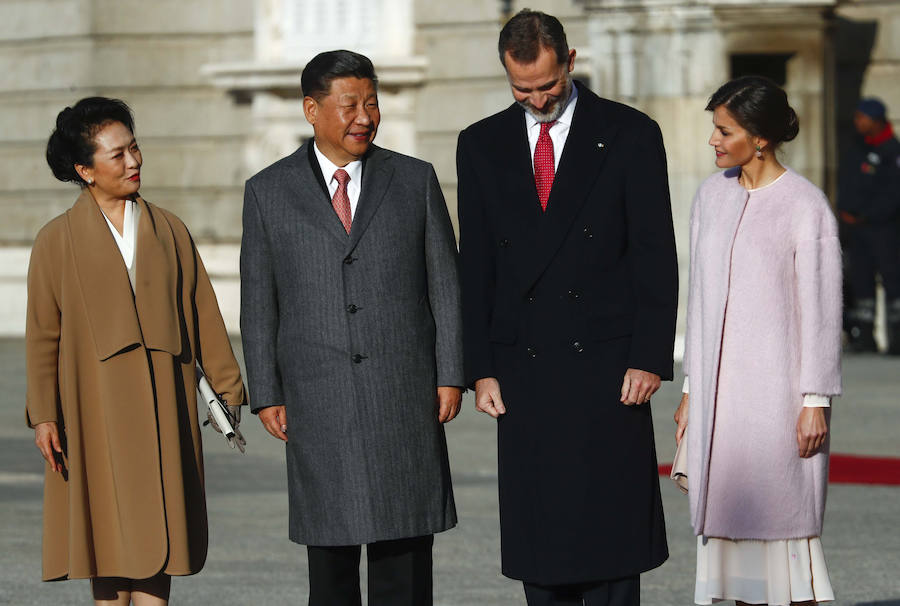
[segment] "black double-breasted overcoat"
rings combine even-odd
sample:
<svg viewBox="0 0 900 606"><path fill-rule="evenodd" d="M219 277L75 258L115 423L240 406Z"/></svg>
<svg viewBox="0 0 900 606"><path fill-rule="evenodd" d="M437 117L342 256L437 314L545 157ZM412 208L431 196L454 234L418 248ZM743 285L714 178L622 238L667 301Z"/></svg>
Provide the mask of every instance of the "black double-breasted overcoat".
<svg viewBox="0 0 900 606"><path fill-rule="evenodd" d="M537 196L523 110L515 104L460 133L457 158L466 378L469 384L483 377L497 377L507 412L498 420L499 484L503 573L510 577L540 584L574 583L627 577L658 566L668 557L649 404L627 407L620 402L622 382L627 368L645 370L671 381L677 297L677 264L663 142L657 123L632 108L599 98L578 82L578 95L572 123L555 176L546 212L542 212Z"/></svg>

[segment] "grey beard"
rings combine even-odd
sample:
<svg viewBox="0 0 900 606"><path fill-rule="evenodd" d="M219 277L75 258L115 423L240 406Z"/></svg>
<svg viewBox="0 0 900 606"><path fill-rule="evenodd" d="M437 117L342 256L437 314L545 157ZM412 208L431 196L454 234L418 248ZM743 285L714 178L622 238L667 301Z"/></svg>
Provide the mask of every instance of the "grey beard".
<svg viewBox="0 0 900 606"><path fill-rule="evenodd" d="M539 123L545 123L557 120L565 110L571 96L573 83L571 77L568 77L564 91L552 109L548 112L539 112L532 106L526 102L516 102Z"/></svg>

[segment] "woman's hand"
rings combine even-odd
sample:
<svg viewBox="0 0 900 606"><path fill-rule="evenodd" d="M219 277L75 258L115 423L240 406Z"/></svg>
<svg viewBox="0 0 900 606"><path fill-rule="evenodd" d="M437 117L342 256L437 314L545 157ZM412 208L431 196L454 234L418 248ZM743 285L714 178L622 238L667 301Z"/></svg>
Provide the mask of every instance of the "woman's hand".
<svg viewBox="0 0 900 606"><path fill-rule="evenodd" d="M677 425L675 440L676 438L676 444L680 444L686 430L688 422L689 410L689 393L683 393L680 404L674 415L674 420Z"/></svg>
<svg viewBox="0 0 900 606"><path fill-rule="evenodd" d="M828 431L827 422L825 418L825 408L821 407L803 407L798 419L797 426L798 453L801 458L808 458L815 454L824 443Z"/></svg>
<svg viewBox="0 0 900 606"><path fill-rule="evenodd" d="M62 450L58 430L58 426L56 422L45 422L35 425L35 444L40 451L43 457L48 463L53 471L58 473L64 470L63 460L61 455L57 461L56 453L62 454Z"/></svg>

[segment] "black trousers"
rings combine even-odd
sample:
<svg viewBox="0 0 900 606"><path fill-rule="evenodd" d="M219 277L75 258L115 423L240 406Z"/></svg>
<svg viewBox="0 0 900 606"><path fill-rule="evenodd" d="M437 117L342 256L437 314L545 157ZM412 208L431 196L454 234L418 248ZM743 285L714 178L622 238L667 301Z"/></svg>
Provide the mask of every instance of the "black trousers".
<svg viewBox="0 0 900 606"><path fill-rule="evenodd" d="M895 221L884 223L853 226L849 233L850 239L849 255L850 259L850 276L848 276L854 300L875 298L875 282L876 272L881 275L887 301L890 302L900 298L900 229Z"/></svg>
<svg viewBox="0 0 900 606"><path fill-rule="evenodd" d="M638 574L634 576L607 581L570 585L545 586L528 583L524 583L525 594L528 606L640 606L640 578Z"/></svg>
<svg viewBox="0 0 900 606"><path fill-rule="evenodd" d="M368 606L432 606L432 556L433 534L419 537L367 544L368 585ZM361 606L359 565L361 545L330 547L308 546L310 596L308 606Z"/></svg>

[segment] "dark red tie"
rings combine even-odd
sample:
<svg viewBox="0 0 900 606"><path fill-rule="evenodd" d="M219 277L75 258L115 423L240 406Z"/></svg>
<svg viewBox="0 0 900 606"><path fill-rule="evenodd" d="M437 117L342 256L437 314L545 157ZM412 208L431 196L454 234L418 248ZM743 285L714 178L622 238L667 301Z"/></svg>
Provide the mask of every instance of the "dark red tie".
<svg viewBox="0 0 900 606"><path fill-rule="evenodd" d="M349 174L343 169L338 169L334 172L333 177L338 183L338 187L332 199L332 205L335 211L346 231L349 235L351 228L351 209L349 197L347 189L347 185L350 180Z"/></svg>
<svg viewBox="0 0 900 606"><path fill-rule="evenodd" d="M557 122L555 121L541 123L539 136L536 144L534 156L534 174L536 187L541 205L542 211L546 211L547 205L555 174L553 143L549 135L549 129Z"/></svg>

